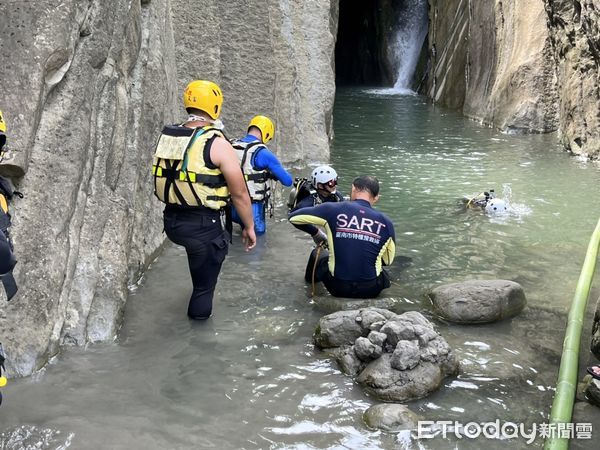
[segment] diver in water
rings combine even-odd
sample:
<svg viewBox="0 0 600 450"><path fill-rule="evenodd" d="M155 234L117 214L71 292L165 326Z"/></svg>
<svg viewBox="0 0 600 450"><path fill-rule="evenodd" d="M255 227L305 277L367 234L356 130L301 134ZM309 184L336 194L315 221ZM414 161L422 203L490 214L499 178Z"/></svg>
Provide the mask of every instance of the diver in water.
<svg viewBox="0 0 600 450"><path fill-rule="evenodd" d="M496 197L494 188L488 191L485 191L471 198L466 201L466 209L480 209L491 215L504 213L508 211L508 205L504 200Z"/></svg>

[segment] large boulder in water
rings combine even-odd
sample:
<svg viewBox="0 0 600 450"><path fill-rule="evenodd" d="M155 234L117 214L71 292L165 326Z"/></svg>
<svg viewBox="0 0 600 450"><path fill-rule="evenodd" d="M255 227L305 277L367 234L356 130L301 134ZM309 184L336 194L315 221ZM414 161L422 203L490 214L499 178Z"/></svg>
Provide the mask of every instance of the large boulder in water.
<svg viewBox="0 0 600 450"><path fill-rule="evenodd" d="M368 427L385 431L396 432L403 430L408 430L415 429L422 418L418 415L410 410L407 406L400 404L376 404L367 409L363 415L363 418Z"/></svg>
<svg viewBox="0 0 600 450"><path fill-rule="evenodd" d="M437 313L446 320L457 323L489 323L518 315L526 305L526 299L523 289L518 283L507 280L472 280L459 283L449 284L437 287L429 293L429 297Z"/></svg>
<svg viewBox="0 0 600 450"><path fill-rule="evenodd" d="M344 373L354 377L368 393L381 400L389 402L403 402L424 397L439 388L444 378L458 373L458 360L445 340L427 319L419 313L412 311L399 315L389 311L375 308L366 308L361 310L336 312L321 319L314 336L316 346L323 349L332 349L331 354L337 361Z"/></svg>
<svg viewBox="0 0 600 450"><path fill-rule="evenodd" d="M398 317L395 313L384 309L374 308L365 308L360 310L340 311L328 315L321 318L315 332L314 337L315 344L321 349L328 348L339 347L343 345L353 345L356 339L362 336L366 337L373 329L379 330L388 318Z"/></svg>

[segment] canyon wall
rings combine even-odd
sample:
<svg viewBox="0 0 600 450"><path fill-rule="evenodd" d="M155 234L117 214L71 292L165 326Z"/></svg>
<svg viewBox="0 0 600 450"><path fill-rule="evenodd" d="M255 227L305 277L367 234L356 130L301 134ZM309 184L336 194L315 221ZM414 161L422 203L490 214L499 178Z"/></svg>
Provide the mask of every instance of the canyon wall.
<svg viewBox="0 0 600 450"><path fill-rule="evenodd" d="M45 0L26 2L0 0L0 49L3 63L0 67L0 106L8 126L8 153L4 163L23 167L26 175L13 180L25 197L12 203L12 234L18 263L14 271L20 293L8 304L0 295L0 341L5 345L9 375L28 375L40 367L65 344L81 345L115 338L129 290L163 245L161 204L153 197L150 171L153 148L162 125L185 119L180 97L184 86L192 79L212 79L221 85L225 97L223 119L230 137L242 135L250 118L256 114L270 115L278 127L272 148L285 162L328 161L334 91L333 55L337 22L337 2L277 0L247 1L119 0Z"/></svg>
<svg viewBox="0 0 600 450"><path fill-rule="evenodd" d="M430 24L429 43L430 65L427 93L436 103L453 108L461 108L465 115L506 132L527 132L542 133L555 131L565 148L573 153L595 159L600 158L599 66L600 62L600 0L571 1L563 0L500 1L480 2L472 0L430 0Z"/></svg>

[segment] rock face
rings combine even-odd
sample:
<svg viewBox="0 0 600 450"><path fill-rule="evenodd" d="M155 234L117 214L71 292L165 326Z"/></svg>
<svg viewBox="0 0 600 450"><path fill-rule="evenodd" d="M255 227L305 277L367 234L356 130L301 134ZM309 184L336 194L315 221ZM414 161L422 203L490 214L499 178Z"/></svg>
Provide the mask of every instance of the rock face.
<svg viewBox="0 0 600 450"><path fill-rule="evenodd" d="M101 2L47 1L14 3L3 9L3 19L0 25L2 59L0 97L8 124L8 139L14 161L27 171L18 188L26 195L14 205L12 231L18 263L15 272L21 291L10 304L4 305L0 326L12 374L28 374L43 365L63 341L79 344L112 338L115 334L127 295L127 284L136 278L162 243L160 213L152 196L152 183L148 167L157 124L173 118L177 106L173 96L176 75L174 69L174 44L167 2L154 1L144 5L137 1L111 0Z"/></svg>
<svg viewBox="0 0 600 450"><path fill-rule="evenodd" d="M41 0L37 2L12 2L1 10L0 33L2 62L0 69L0 105L8 125L8 162L17 164L27 171L17 186L26 196L14 203L12 233L18 264L14 272L21 291L9 305L3 299L0 305L0 338L9 356L10 375L27 375L43 365L62 343L82 344L115 337L130 284L135 281L163 244L161 206L153 196L150 169L153 148L161 125L182 120L181 91L190 79L207 78L220 82L225 98L223 119L229 135L243 134L249 118L259 113L272 116L278 130L272 147L284 161L327 160L334 91L333 55L337 21L337 2L237 1L128 0L80 1Z"/></svg>
<svg viewBox="0 0 600 450"><path fill-rule="evenodd" d="M251 117L256 114L264 114L274 119L276 126L275 138L269 145L286 162L305 160L327 162L329 157L328 137L331 133L332 113L335 90L335 79L333 67L335 41L338 19L338 2L333 0L325 1L310 0L299 2L265 0L250 2L242 0L219 1L215 0L171 0L175 34L178 81L177 92L181 92L190 79L203 78L213 79L219 82L224 94L223 120L226 125L225 132L232 137L244 133Z"/></svg>
<svg viewBox="0 0 600 450"><path fill-rule="evenodd" d="M544 0L558 81L559 107L559 123L563 145L576 154L588 155L600 160L600 0L569 1L565 0Z"/></svg>
<svg viewBox="0 0 600 450"><path fill-rule="evenodd" d="M445 377L456 374L458 370L458 360L443 337L436 332L432 324L418 312L408 312L400 315L375 307L352 311L340 311L321 318L314 336L314 342L320 349L329 349L344 373L354 377L366 392L381 400L389 402L403 402L425 397L438 388Z"/></svg>
<svg viewBox="0 0 600 450"><path fill-rule="evenodd" d="M547 132L558 130L565 148L577 154L600 159L600 117L598 113L600 48L600 3L596 0L581 1L535 0L524 2L457 0L444 1L430 0L430 70L427 93L435 102L454 108L462 108L465 115L508 132Z"/></svg>
<svg viewBox="0 0 600 450"><path fill-rule="evenodd" d="M439 314L445 319L457 323L488 323L512 317L520 313L526 305L526 299L522 287L517 283L506 280L472 280L460 283L456 283L440 286L432 290L429 295L435 310Z"/></svg>

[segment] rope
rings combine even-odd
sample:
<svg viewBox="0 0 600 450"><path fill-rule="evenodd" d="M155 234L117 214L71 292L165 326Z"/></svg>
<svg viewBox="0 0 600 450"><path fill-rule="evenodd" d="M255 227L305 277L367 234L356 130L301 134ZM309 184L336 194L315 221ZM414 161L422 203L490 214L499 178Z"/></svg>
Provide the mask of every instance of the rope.
<svg viewBox="0 0 600 450"><path fill-rule="evenodd" d="M320 244L317 246L317 250L314 263L313 266L311 279L312 281L312 289L311 296L314 297L315 293L315 289L316 285L315 280L315 276L317 264L319 260L320 253L324 245Z"/></svg>

